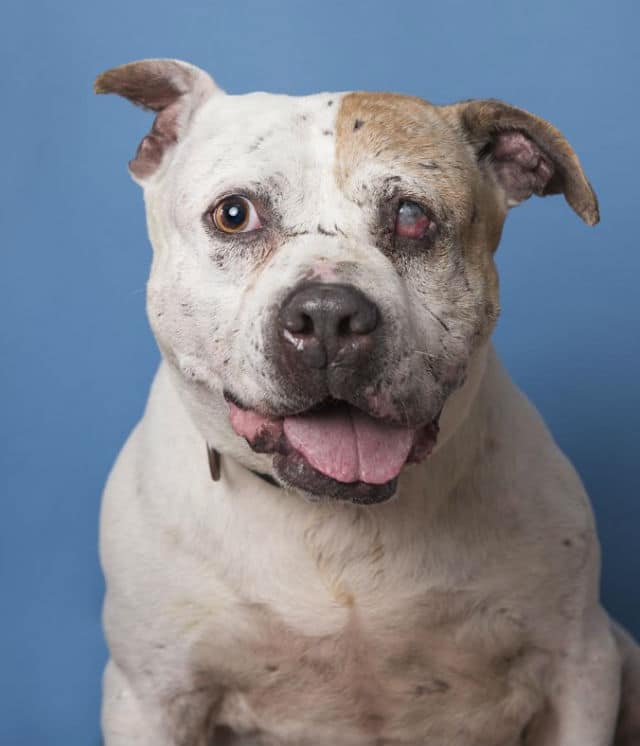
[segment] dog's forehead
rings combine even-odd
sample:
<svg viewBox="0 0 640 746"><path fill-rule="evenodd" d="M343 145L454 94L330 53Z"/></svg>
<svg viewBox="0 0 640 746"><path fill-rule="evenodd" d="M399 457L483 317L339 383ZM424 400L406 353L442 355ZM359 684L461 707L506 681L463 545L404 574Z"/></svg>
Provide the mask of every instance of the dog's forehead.
<svg viewBox="0 0 640 746"><path fill-rule="evenodd" d="M401 94L356 92L347 94L343 97L336 123L336 163L338 179L344 179L364 161L380 160L388 167L403 168L443 172L447 166L453 166L454 171L469 165L468 154L458 133L443 114L441 109L420 98Z"/></svg>
<svg viewBox="0 0 640 746"><path fill-rule="evenodd" d="M274 180L301 188L307 187L309 178L322 181L332 167L335 148L335 120L343 94L324 93L301 97L262 93L253 93L239 96L223 95L212 96L196 113L174 162L168 188L179 192L178 197L186 202L209 199L229 189L253 190Z"/></svg>
<svg viewBox="0 0 640 746"><path fill-rule="evenodd" d="M191 128L190 139L201 147L209 144L220 151L220 156L224 156L224 151L232 152L235 159L243 158L245 162L260 157L265 151L278 149L285 142L297 149L306 148L310 150L317 146L317 137L332 138L337 114L344 93L323 93L306 96L291 96L258 92L242 95L228 95L214 96L198 111ZM284 161L291 151L279 152Z"/></svg>
<svg viewBox="0 0 640 746"><path fill-rule="evenodd" d="M190 177L195 178L194 168L224 181L235 177L259 180L271 174L282 174L293 183L303 181L310 172L323 173L342 190L352 176L365 168L368 173L398 171L420 178L428 171L443 178L444 164L456 166L458 171L469 164L460 139L437 107L422 99L400 94L349 92L337 92L298 97L264 93L255 93L238 96L213 96L198 112L191 126L186 151L190 164Z"/></svg>

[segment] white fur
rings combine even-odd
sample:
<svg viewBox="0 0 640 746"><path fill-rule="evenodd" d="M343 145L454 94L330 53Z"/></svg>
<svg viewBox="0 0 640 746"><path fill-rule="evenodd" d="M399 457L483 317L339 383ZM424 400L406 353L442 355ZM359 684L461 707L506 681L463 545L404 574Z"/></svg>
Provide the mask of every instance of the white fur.
<svg viewBox="0 0 640 746"><path fill-rule="evenodd" d="M421 744L420 733L431 729L445 740L435 742L516 744L520 728L549 696L565 733L534 744L606 746L617 714L619 659L607 619L597 602L598 551L591 513L579 478L553 443L535 411L509 381L490 350L487 369L473 376L447 407L466 409L467 388L479 387L467 417L446 427L455 430L426 465L408 467L394 502L369 508L346 505L308 505L297 496L269 486L230 458L223 458L223 479L214 484L208 475L202 438L179 400L166 365L160 368L146 412L121 455L107 486L102 517L102 561L109 581L105 623L113 661L108 673L103 725L108 746L176 743L163 720L167 700L194 689L195 672L225 670L218 692L213 673L204 701L195 703L207 710L221 696L221 719L239 729L267 728L279 743L306 743L308 711L287 707L286 698L263 711L250 705L251 682L262 688L268 663L289 666L289 680L282 682L283 695L295 687L299 659L287 660L287 640L280 646L281 628L272 628L271 617L284 621L293 634L310 640L345 635L352 622L383 698L391 695L400 682L383 675L386 660L402 655L413 633L402 621L416 613L417 634L445 634L467 656L480 649L487 663L525 644L527 652L520 667L514 666L511 695L501 692L486 703L488 717L456 709L457 720L450 724L451 707L438 708L438 697L425 702L423 720L402 731L403 742ZM370 736L349 720L349 708L336 719L336 705L326 693L309 692L309 706L315 709L312 744L370 744ZM397 678L405 683L405 698L434 672L446 672L462 686L465 680L444 652L442 663L435 649L431 666L419 671L406 662ZM505 740L491 741L497 725L509 716L514 720ZM224 690L227 675L250 683L238 690ZM475 690L494 684L489 674L485 680L466 683ZM429 600L445 605L430 619ZM405 703L401 697L383 710L393 712ZM476 717L481 725L471 732L464 727ZM424 617L414 610L424 603Z"/></svg>
<svg viewBox="0 0 640 746"><path fill-rule="evenodd" d="M263 94L230 98L217 91L198 109L184 138L144 184L150 236L155 250L149 285L149 316L165 359L155 379L145 414L120 454L105 491L101 521L101 557L108 585L104 619L111 656L105 675L103 724L106 746L206 746L216 724L228 726L248 743L282 746L409 746L517 746L527 725L529 746L609 746L617 717L621 660L608 619L598 602L599 550L588 500L576 472L555 445L537 413L506 376L487 341L469 353L465 384L446 400L437 450L425 463L404 468L395 499L372 507L332 503L310 504L294 493L270 486L248 469L270 470L270 457L253 453L231 429L221 388L231 385L251 403L285 398L264 356L264 314L309 270L328 278L346 260L358 266L352 279L395 317L399 334L390 346L391 364L402 368L401 345L438 347L442 331L420 304L426 294L460 325L460 341L471 336L463 315L431 277L420 277L422 291L403 281L368 234L368 211L335 184L333 128L341 94L294 99ZM291 234L258 273L250 244L232 248L206 237L201 218L217 195L269 180L278 195L278 211ZM207 440L222 452L222 479L211 482L204 448ZM263 136L269 140L249 157L249 148ZM316 227L332 230L337 223L342 233L327 236ZM376 180L376 165L360 181Z"/></svg>

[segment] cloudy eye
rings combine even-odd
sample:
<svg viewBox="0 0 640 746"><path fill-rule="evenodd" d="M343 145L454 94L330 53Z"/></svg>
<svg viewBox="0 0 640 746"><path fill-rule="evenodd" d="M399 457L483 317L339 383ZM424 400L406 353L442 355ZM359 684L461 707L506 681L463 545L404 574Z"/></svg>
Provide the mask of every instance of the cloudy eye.
<svg viewBox="0 0 640 746"><path fill-rule="evenodd" d="M405 200L400 203L397 213L395 224L395 234L399 236L418 240L426 237L430 232L434 225L421 207L415 202Z"/></svg>
<svg viewBox="0 0 640 746"><path fill-rule="evenodd" d="M228 234L245 233L257 230L262 227L256 210L251 201L244 197L239 195L232 195L222 199L213 209L210 214L213 223L216 228L221 231Z"/></svg>

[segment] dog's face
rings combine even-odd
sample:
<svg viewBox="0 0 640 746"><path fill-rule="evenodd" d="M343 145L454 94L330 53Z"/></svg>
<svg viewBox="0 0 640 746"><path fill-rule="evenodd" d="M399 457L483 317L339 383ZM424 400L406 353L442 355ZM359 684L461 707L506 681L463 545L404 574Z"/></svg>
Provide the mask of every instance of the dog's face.
<svg viewBox="0 0 640 746"><path fill-rule="evenodd" d="M261 94L226 96L205 73L180 61L134 62L100 76L97 91L118 93L158 113L129 168L144 189L154 259L148 287L148 316L162 352L176 374L205 437L213 437L209 418L218 418L225 399L223 420L236 434L216 446L255 468L269 469L279 481L304 493L372 503L391 497L404 464L425 458L436 444L439 416L451 393L462 385L475 354L484 347L498 314L498 284L493 258L508 208L533 194L561 193L588 224L598 222L596 199L571 148L558 131L535 116L496 101L474 101L441 108L408 96L366 93L324 94L298 98Z"/></svg>

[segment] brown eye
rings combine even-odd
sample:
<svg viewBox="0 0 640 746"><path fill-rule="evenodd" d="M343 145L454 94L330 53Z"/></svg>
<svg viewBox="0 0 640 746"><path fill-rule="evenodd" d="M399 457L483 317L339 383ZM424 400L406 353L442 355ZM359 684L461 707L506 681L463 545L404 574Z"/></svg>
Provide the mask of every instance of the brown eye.
<svg viewBox="0 0 640 746"><path fill-rule="evenodd" d="M401 202L397 212L395 226L395 234L399 236L414 239L421 239L426 237L434 225L421 207L417 203L407 200Z"/></svg>
<svg viewBox="0 0 640 746"><path fill-rule="evenodd" d="M258 229L262 227L256 210L253 204L245 197L238 195L232 195L222 199L211 212L211 218L216 228L221 231L228 234L250 232Z"/></svg>

